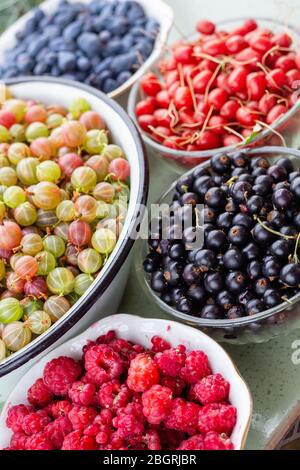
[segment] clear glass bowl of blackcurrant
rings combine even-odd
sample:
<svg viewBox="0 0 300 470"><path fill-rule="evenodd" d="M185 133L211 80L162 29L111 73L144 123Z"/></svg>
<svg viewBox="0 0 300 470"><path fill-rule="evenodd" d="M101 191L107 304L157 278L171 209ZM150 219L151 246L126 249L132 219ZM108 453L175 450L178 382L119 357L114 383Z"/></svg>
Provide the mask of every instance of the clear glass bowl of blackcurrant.
<svg viewBox="0 0 300 470"><path fill-rule="evenodd" d="M163 310L176 318L204 329L219 340L242 344L250 342L263 342L279 334L288 332L300 326L300 271L300 151L281 147L263 147L229 154L219 154L179 178L160 199L159 203L168 203L171 213L169 232L162 239L161 229L163 216L156 218L157 233L139 243L136 268L146 290ZM204 222L200 225L196 216L178 239L178 213L184 218L189 207L196 211L197 204L204 204ZM203 231L205 244L200 248L190 249L198 230Z"/></svg>

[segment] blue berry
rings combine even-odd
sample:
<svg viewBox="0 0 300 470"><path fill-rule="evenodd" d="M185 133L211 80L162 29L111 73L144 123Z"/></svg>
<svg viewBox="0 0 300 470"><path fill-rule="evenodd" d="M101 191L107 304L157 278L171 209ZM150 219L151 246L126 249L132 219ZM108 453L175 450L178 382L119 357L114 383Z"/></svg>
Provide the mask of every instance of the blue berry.
<svg viewBox="0 0 300 470"><path fill-rule="evenodd" d="M71 23L65 28L65 29L63 33L64 38L69 39L76 39L79 35L81 33L82 27L82 23L79 21L75 21Z"/></svg>
<svg viewBox="0 0 300 470"><path fill-rule="evenodd" d="M42 75L46 73L49 69L48 65L44 62L39 62L35 67L33 71L34 75Z"/></svg>
<svg viewBox="0 0 300 470"><path fill-rule="evenodd" d="M87 57L82 56L77 59L77 68L81 71L87 71L91 68L91 64L89 60L89 59L85 58Z"/></svg>
<svg viewBox="0 0 300 470"><path fill-rule="evenodd" d="M65 72L69 72L74 70L76 65L76 61L75 57L73 53L63 51L58 53L58 65L61 71Z"/></svg>
<svg viewBox="0 0 300 470"><path fill-rule="evenodd" d="M80 49L84 52L85 52L88 57L93 57L93 56L98 54L100 47L100 42L98 36L94 33L93 33L86 32L81 34L78 38L77 42Z"/></svg>
<svg viewBox="0 0 300 470"><path fill-rule="evenodd" d="M34 67L34 62L31 57L27 54L23 53L24 54L20 54L17 59L17 66L20 71L21 72L25 74L26 74L32 71Z"/></svg>
<svg viewBox="0 0 300 470"><path fill-rule="evenodd" d="M34 58L42 48L44 48L47 44L47 38L43 37L40 37L38 40L33 43L30 44L27 50L28 54Z"/></svg>
<svg viewBox="0 0 300 470"><path fill-rule="evenodd" d="M117 84L116 80L109 78L104 82L103 86L103 90L105 93L109 93L116 89L117 88Z"/></svg>

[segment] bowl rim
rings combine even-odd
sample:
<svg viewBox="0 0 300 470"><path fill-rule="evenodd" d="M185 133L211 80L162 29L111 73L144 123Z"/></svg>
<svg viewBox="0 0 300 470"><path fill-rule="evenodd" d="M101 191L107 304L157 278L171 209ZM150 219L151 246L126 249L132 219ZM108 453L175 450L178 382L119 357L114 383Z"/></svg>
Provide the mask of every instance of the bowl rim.
<svg viewBox="0 0 300 470"><path fill-rule="evenodd" d="M186 322L191 322L200 327L209 327L219 329L237 327L235 328L246 326L259 321L264 320L273 315L280 313L286 309L290 308L300 301L300 292L292 297L288 302L283 302L276 306L254 315L230 320L226 319L208 320L183 313L168 305L162 301L156 293L152 290L148 279L149 275L143 271L140 281L144 289L159 306L167 313ZM268 146L252 149L241 149L240 152L247 155L254 156L257 154L279 154L292 155L300 160L300 150L290 148L273 146ZM179 179L192 173L197 168L210 168L210 161L205 161L182 175L174 181L171 185L160 197L157 202L159 205L175 188L176 184ZM142 261L142 249L148 240L139 240L139 244L137 252L137 256L138 269L142 269L141 265ZM230 155L236 152L225 152Z"/></svg>
<svg viewBox="0 0 300 470"><path fill-rule="evenodd" d="M111 92L107 94L108 97L113 98L117 98L130 89L134 83L142 77L144 73L150 69L159 59L162 54L171 29L174 23L174 12L170 5L169 5L163 0L151 0L155 5L160 15L154 18L160 23L160 29L155 41L152 52L138 70L124 83ZM44 0L38 5L34 6L8 27L0 36L0 48L2 40L16 34L16 32L20 30L20 25L24 26L24 22L30 19L35 9L39 8L46 11L51 8L52 3L58 3L58 0ZM145 10L147 1L147 0L135 0L142 5ZM83 0L83 2L87 4L93 0ZM76 2L76 0L68 0L72 3ZM107 0L110 2L113 0Z"/></svg>
<svg viewBox="0 0 300 470"><path fill-rule="evenodd" d="M58 340L66 333L83 317L99 298L103 295L114 279L128 256L132 248L135 241L129 234L134 232L134 226L142 220L145 205L147 201L149 188L149 170L146 150L138 130L135 125L120 105L103 93L87 85L69 80L42 76L43 77L20 77L3 81L8 87L15 85L34 82L32 84L41 82L45 83L62 85L85 91L110 107L122 118L131 134L135 144L140 168L140 180L137 195L137 199L132 218L136 224L129 223L129 231L124 237L118 249L117 256L113 259L111 264L105 274L94 280L95 284L92 292L79 304L78 301L72 306L72 312L62 317L61 322L57 328L50 329L44 337L40 341L28 345L24 352L17 355L13 354L6 359L0 366L0 378L15 370L45 350Z"/></svg>
<svg viewBox="0 0 300 470"><path fill-rule="evenodd" d="M251 422L253 411L253 400L250 389L247 383L240 372L235 362L227 351L218 342L202 331L192 326L180 323L176 321L158 318L142 317L144 316L124 313L118 313L102 319L94 323L83 332L76 336L68 340L50 351L37 362L33 366L31 370L27 371L20 380L17 386L13 388L6 401L0 413L0 420L4 419L11 404L11 398L14 394L16 388L21 386L26 377L32 373L32 369L38 370L42 368L53 357L58 357L55 351L60 351L67 347L72 345L76 342L84 344L83 340L88 342L88 331L94 331L98 327L103 327L103 333L113 328L112 324L117 323L121 325L142 322L156 323L159 325L167 325L167 330L172 331L172 326L176 328L183 328L187 333L186 337L188 338L196 335L203 338L214 346L214 348L219 350L222 355L225 356L232 369L239 381L239 385L243 387L247 395L248 406L247 411L247 418L242 430L241 429L240 444L236 450L243 450L245 445ZM162 333L163 328L159 329Z"/></svg>
<svg viewBox="0 0 300 470"><path fill-rule="evenodd" d="M275 134L277 129L284 124L300 110L300 99L278 120L268 128L258 133L249 143L244 140L240 144L208 150L198 151L176 150L165 146L151 138L150 135L140 128L137 117L135 112L135 108L142 78L134 83L129 94L127 110L129 115L136 125L141 133L143 139L146 144L153 149L161 153L173 156L178 158L182 157L187 158L205 158L220 153L227 153L235 151L255 145L263 139ZM253 17L257 21L263 21L272 23L283 27L287 30L291 31L298 36L300 47L300 32L297 27L280 20L264 17ZM225 26L226 24L244 21L250 17L240 17L221 21L217 21L217 25ZM154 64L155 68L159 63L160 59Z"/></svg>

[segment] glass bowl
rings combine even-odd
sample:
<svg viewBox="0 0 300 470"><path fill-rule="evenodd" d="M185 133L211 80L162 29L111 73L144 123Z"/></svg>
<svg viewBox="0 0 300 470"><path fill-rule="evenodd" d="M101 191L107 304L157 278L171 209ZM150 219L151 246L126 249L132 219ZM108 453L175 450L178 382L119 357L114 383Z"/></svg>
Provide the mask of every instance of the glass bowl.
<svg viewBox="0 0 300 470"><path fill-rule="evenodd" d="M215 154L222 152L226 153L234 151L241 148L250 147L273 146L281 146L285 143L287 147L299 148L300 144L300 99L287 113L268 129L261 132L256 136L247 144L241 142L241 144L210 150L192 152L167 148L151 138L146 132L139 128L144 141L147 145L149 150L149 155L163 159L178 173L182 173L192 167L194 167L206 160ZM256 17L255 19L262 28L269 28L276 32L284 31L290 35L294 40L293 47L300 49L300 34L299 30L292 26L288 25L283 21ZM140 82L136 82L132 88L129 96L128 105L128 113L138 127L135 111L136 104L140 101ZM218 27L223 27L229 30L234 28L241 24L247 18L238 18L217 23ZM158 61L153 69L158 74L158 66L159 62Z"/></svg>
<svg viewBox="0 0 300 470"><path fill-rule="evenodd" d="M160 308L169 315L183 322L198 328L213 337L217 341L235 344L261 343L269 340L281 334L286 334L300 327L300 291L286 302L284 302L277 306L254 315L232 320L225 319L215 320L209 320L182 313L163 302L157 294L151 289L150 282L150 277L143 269L143 262L148 252L147 236L139 239L137 243L135 255L135 268L137 276L145 293L153 302L155 306ZM289 156L293 160L295 168L300 169L300 151L288 148L275 147L262 147L258 149L243 149L242 152L252 157L263 155L267 156L274 161L283 156ZM170 204L172 200L177 180L171 186L160 198L157 204ZM204 168L209 168L209 160L198 166ZM187 175L192 172L191 170L185 174Z"/></svg>

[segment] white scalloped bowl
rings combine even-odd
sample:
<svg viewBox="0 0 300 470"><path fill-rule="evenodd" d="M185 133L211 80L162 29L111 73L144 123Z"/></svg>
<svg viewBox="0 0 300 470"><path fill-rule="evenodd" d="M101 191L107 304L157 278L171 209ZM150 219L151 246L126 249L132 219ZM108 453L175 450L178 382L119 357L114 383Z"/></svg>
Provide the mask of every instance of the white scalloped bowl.
<svg viewBox="0 0 300 470"><path fill-rule="evenodd" d="M151 347L151 338L155 335L159 335L166 339L173 346L184 344L188 350L201 349L208 355L213 372L222 374L231 385L229 400L237 409L237 422L231 437L235 450L243 450L250 425L252 410L252 398L248 388L230 357L221 346L205 334L195 328L172 321L157 319L148 319L137 316L125 314L118 314L103 319L94 324L82 334L68 341L47 354L34 365L23 377L8 398L0 416L0 448L4 448L9 445L11 434L5 423L8 410L11 406L23 403L27 405L26 392L35 381L42 376L45 365L52 359L62 355L69 356L80 360L83 346L90 340L94 340L103 334L114 329L120 337L141 344L145 347Z"/></svg>
<svg viewBox="0 0 300 470"><path fill-rule="evenodd" d="M130 79L112 92L107 95L111 98L120 98L127 93L134 83L142 77L157 61L164 51L164 49L171 28L174 20L174 14L172 8L166 4L163 0L135 0L142 5L148 17L152 17L158 21L160 25L160 30L156 40L154 48L151 54L148 58ZM3 61L5 51L14 47L16 41L15 37L16 33L24 28L26 22L32 15L31 11L30 11L21 17L0 36L0 65ZM53 12L59 2L59 0L46 0L39 5L40 8L47 13ZM83 3L90 3L92 0L80 0ZM79 0L67 0L71 3L79 2ZM108 2L113 0L107 0Z"/></svg>

